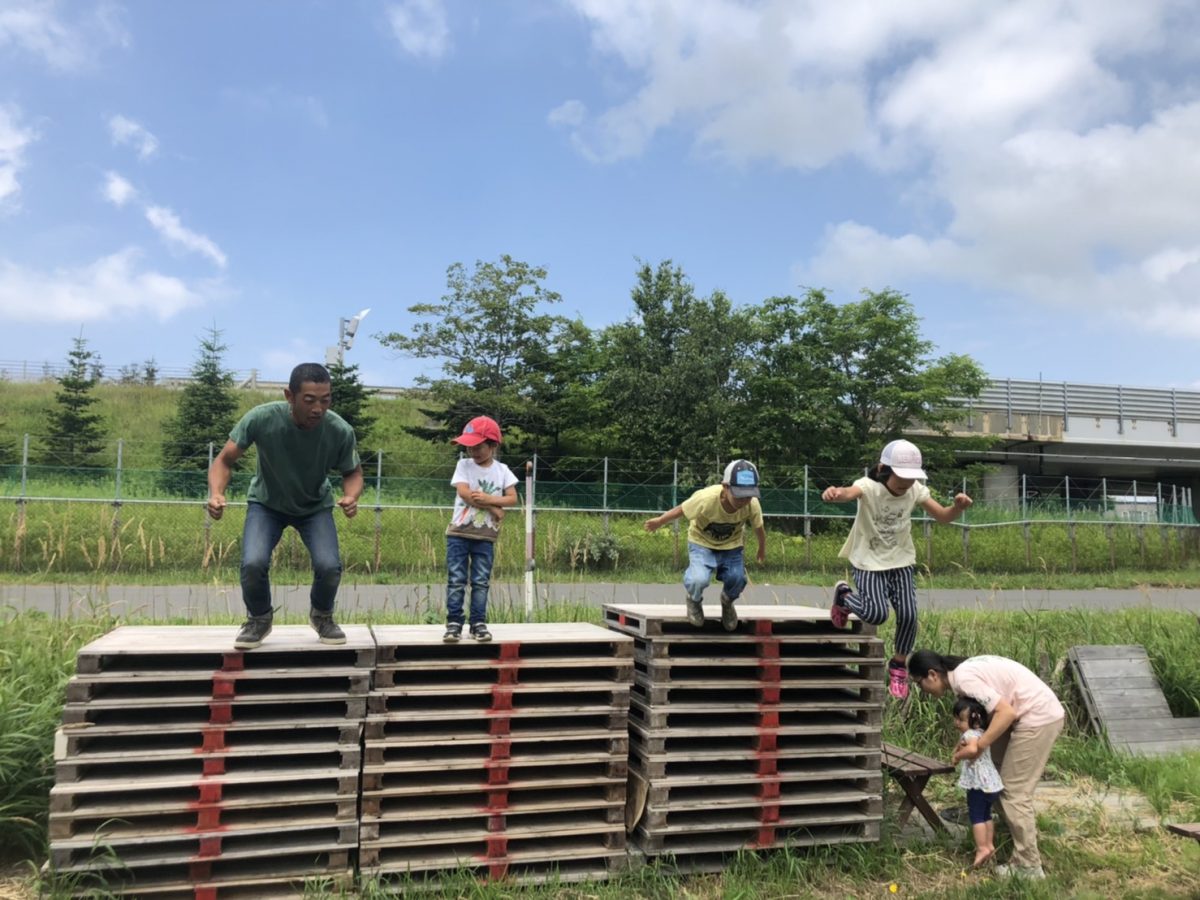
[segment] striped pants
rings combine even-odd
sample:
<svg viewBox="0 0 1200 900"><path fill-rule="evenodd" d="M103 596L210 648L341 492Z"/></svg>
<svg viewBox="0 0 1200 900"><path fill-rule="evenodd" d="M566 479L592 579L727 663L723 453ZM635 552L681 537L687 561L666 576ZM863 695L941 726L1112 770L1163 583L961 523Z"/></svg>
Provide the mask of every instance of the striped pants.
<svg viewBox="0 0 1200 900"><path fill-rule="evenodd" d="M889 614L889 604L896 611L895 656L907 656L914 647L917 631L917 609L914 565L881 571L869 571L853 568L853 578L858 592L844 595L845 606L863 621L877 625L886 621Z"/></svg>

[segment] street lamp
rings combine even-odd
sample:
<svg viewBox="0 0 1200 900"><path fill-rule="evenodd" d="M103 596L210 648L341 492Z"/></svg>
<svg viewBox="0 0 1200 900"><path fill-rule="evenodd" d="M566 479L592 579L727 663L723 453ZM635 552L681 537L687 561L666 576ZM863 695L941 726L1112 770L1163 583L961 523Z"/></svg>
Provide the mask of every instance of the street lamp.
<svg viewBox="0 0 1200 900"><path fill-rule="evenodd" d="M352 347L355 335L361 322L370 312L370 308L366 308L350 319L339 318L339 337L337 345L332 347L327 347L326 356L326 366L342 366L344 362L344 353Z"/></svg>

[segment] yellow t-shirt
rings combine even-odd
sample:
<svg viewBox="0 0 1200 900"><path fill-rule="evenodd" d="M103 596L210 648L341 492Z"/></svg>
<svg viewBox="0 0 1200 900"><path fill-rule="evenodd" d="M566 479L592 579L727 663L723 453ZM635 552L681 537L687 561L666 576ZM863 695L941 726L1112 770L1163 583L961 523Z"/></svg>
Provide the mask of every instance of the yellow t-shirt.
<svg viewBox="0 0 1200 900"><path fill-rule="evenodd" d="M722 486L718 484L697 491L681 504L682 510L689 522L688 541L715 550L728 550L744 545L744 531L747 521L756 529L763 527L763 517L759 498L752 498L749 504L732 513L727 511L721 503Z"/></svg>
<svg viewBox="0 0 1200 900"><path fill-rule="evenodd" d="M923 482L917 481L902 495L896 497L881 483L864 476L853 484L863 491L857 503L857 514L850 532L839 553L840 557L849 559L853 567L866 571L880 571L910 566L915 563L916 555L911 533L911 514L914 507L930 498L930 491Z"/></svg>

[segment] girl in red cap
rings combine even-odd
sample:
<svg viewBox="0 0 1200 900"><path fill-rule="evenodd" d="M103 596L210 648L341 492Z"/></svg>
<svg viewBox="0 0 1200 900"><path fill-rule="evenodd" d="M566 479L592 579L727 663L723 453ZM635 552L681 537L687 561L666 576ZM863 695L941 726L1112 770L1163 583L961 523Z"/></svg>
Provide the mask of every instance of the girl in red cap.
<svg viewBox="0 0 1200 900"><path fill-rule="evenodd" d="M452 440L465 448L469 457L459 460L451 481L457 492L451 522L447 530L447 624L443 640L450 643L460 640L464 623L464 602L467 585L471 587L469 618L471 636L478 641L492 640L486 623L488 596L495 544L504 510L517 504L516 477L509 468L495 458L495 452L502 439L499 425L490 417L480 416L468 421L461 435Z"/></svg>

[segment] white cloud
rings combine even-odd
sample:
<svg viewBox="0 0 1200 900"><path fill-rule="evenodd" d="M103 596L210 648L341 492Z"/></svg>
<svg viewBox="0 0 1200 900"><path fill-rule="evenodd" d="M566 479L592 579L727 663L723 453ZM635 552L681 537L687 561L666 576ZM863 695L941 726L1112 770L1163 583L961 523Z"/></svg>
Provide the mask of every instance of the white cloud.
<svg viewBox="0 0 1200 900"><path fill-rule="evenodd" d="M557 126L567 126L572 127L580 125L586 117L587 112L584 104L580 100L572 99L566 101L548 113L547 120L549 124Z"/></svg>
<svg viewBox="0 0 1200 900"><path fill-rule="evenodd" d="M310 341L300 338L292 338L285 347L266 349L262 352L263 370L269 372L282 372L284 379L299 362L313 361L325 364L325 349L314 347Z"/></svg>
<svg viewBox="0 0 1200 900"><path fill-rule="evenodd" d="M104 196L109 202L118 207L122 207L128 202L136 197L137 192L130 182L117 173L109 171L106 175L102 191Z"/></svg>
<svg viewBox="0 0 1200 900"><path fill-rule="evenodd" d="M109 120L108 124L111 137L114 145L127 145L133 147L141 160L147 160L155 155L159 146L157 138L139 123L122 115L114 115Z"/></svg>
<svg viewBox="0 0 1200 900"><path fill-rule="evenodd" d="M45 272L36 271L0 259L0 319L21 322L77 323L110 319L116 317L147 316L164 322L184 309L204 302L202 294L182 280L139 267L140 252L135 248L127 248L83 267Z"/></svg>
<svg viewBox="0 0 1200 900"><path fill-rule="evenodd" d="M1128 326L1200 336L1200 116L1200 86L1194 77L1200 49L1194 38L1200 10L1184 0L1067 0L1052 5L1034 0L914 0L898 5L861 0L569 0L590 27L597 65L606 66L607 106L584 116L583 98L561 105L547 119L570 130L573 143L588 160L610 163L638 155L665 129L690 135L698 152L734 165L770 164L806 171L861 166L898 185L892 198L918 225L888 229L870 220L829 223L816 254L796 267L799 282L843 289L939 281L1022 303L1051 303Z"/></svg>
<svg viewBox="0 0 1200 900"><path fill-rule="evenodd" d="M197 253L208 258L220 268L226 268L227 258L223 251L208 237L190 230L183 226L178 216L169 208L161 206L147 206L145 210L146 218L159 234L168 244L189 252Z"/></svg>
<svg viewBox="0 0 1200 900"><path fill-rule="evenodd" d="M313 126L323 130L329 127L329 117L323 101L317 96L293 93L275 86L252 89L229 88L223 91L223 96L233 103L256 115L268 114L303 119Z"/></svg>
<svg viewBox="0 0 1200 900"><path fill-rule="evenodd" d="M14 106L7 106L0 104L0 210L12 204L20 190L20 185L17 178L18 173L24 165L24 154L26 149L37 137L33 130L21 124L21 112Z"/></svg>
<svg viewBox="0 0 1200 900"><path fill-rule="evenodd" d="M126 47L132 42L122 22L119 8L106 1L82 11L75 3L65 16L60 16L57 0L4 0L0 13L0 48L11 46L41 58L51 67L63 71L84 69L93 59L98 50L111 45Z"/></svg>
<svg viewBox="0 0 1200 900"><path fill-rule="evenodd" d="M442 0L403 0L403 2L392 4L388 11L388 19L393 35L405 53L418 58L439 59L449 50L450 37L446 14Z"/></svg>

